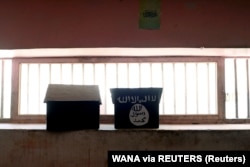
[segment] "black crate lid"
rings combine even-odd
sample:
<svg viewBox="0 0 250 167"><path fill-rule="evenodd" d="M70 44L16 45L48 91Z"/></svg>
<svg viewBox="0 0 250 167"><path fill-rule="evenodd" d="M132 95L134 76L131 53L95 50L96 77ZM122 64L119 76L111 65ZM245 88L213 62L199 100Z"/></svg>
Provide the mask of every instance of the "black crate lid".
<svg viewBox="0 0 250 167"><path fill-rule="evenodd" d="M101 105L101 100L100 96L99 89L98 85L73 85L55 84L49 84L47 90L45 97L44 102L53 101L99 101Z"/></svg>

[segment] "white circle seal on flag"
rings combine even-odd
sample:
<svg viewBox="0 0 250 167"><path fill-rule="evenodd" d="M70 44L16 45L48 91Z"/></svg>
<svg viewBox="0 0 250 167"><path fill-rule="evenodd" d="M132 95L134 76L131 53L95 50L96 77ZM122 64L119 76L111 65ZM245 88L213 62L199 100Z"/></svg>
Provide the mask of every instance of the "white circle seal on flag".
<svg viewBox="0 0 250 167"><path fill-rule="evenodd" d="M145 106L141 104L135 104L131 107L129 115L130 121L130 122L136 126L141 126L147 124L149 120L149 113Z"/></svg>

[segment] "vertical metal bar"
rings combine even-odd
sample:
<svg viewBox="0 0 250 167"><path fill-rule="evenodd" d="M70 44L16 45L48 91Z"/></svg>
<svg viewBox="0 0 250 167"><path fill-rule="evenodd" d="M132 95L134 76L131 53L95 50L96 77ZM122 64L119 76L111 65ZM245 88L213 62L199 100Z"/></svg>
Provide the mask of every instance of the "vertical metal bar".
<svg viewBox="0 0 250 167"><path fill-rule="evenodd" d="M72 64L72 73L73 83L72 81L73 85L75 82L75 77L76 79L75 74L77 73L76 70L76 66L79 64ZM77 84L79 84L78 82ZM79 77L80 77L80 76L79 75Z"/></svg>
<svg viewBox="0 0 250 167"><path fill-rule="evenodd" d="M116 87L118 87L118 82L119 84L118 79L119 76L118 71L118 63L115 63L115 67L114 71L115 69L116 81Z"/></svg>
<svg viewBox="0 0 250 167"><path fill-rule="evenodd" d="M73 67L73 63L70 63L71 69L71 84L75 83L73 81L74 72L73 74L73 70L74 71Z"/></svg>
<svg viewBox="0 0 250 167"><path fill-rule="evenodd" d="M141 63L139 63L139 87L141 87Z"/></svg>
<svg viewBox="0 0 250 167"><path fill-rule="evenodd" d="M151 87L153 82L152 79L153 81L152 70L152 63L150 63L150 75L149 73L150 79L150 85Z"/></svg>
<svg viewBox="0 0 250 167"><path fill-rule="evenodd" d="M93 63L93 79L94 79L93 83L95 86L96 82L96 63Z"/></svg>
<svg viewBox="0 0 250 167"><path fill-rule="evenodd" d="M82 84L84 84L84 63L82 63Z"/></svg>
<svg viewBox="0 0 250 167"><path fill-rule="evenodd" d="M235 82L235 104L236 118L238 118L238 87L237 83L238 79L237 72L237 61L238 60L234 59L234 68Z"/></svg>
<svg viewBox="0 0 250 167"><path fill-rule="evenodd" d="M247 86L247 108L248 114L247 118L250 118L250 95L249 80L249 59L246 59L246 72Z"/></svg>
<svg viewBox="0 0 250 167"><path fill-rule="evenodd" d="M40 109L41 111L40 106L41 103L40 102L40 96L41 92L40 89L41 91L41 86L40 81L41 83L40 78L40 63L38 63L38 112L40 115Z"/></svg>
<svg viewBox="0 0 250 167"><path fill-rule="evenodd" d="M162 103L162 109L163 109L162 113L165 114L166 114L165 111L165 103L164 105L165 98L164 89L163 89L161 101ZM159 63L161 64L162 80L161 78L162 82L162 87L164 88L165 83L164 70L163 64L164 65L163 63Z"/></svg>
<svg viewBox="0 0 250 167"><path fill-rule="evenodd" d="M117 83L117 87L120 87L120 83L119 78L123 76L120 75L120 65L121 64L117 63L117 78L118 82Z"/></svg>
<svg viewBox="0 0 250 167"><path fill-rule="evenodd" d="M107 63L104 63L104 80L105 78L104 85L104 98L105 96L104 101L104 103L105 107L104 105L105 110L104 108L105 113L103 114L107 114L108 112L107 97Z"/></svg>
<svg viewBox="0 0 250 167"><path fill-rule="evenodd" d="M219 117L218 119L224 120L226 118L225 115L225 83L225 58L218 58L217 62L216 69L217 89L216 87L217 96L215 102L216 102L217 112Z"/></svg>
<svg viewBox="0 0 250 167"><path fill-rule="evenodd" d="M196 114L199 114L199 85L198 78L199 80L198 73L198 63L195 63L196 67L195 69L196 71L196 78L195 76L196 82Z"/></svg>
<svg viewBox="0 0 250 167"><path fill-rule="evenodd" d="M126 63L126 68L127 72L126 70L127 77L126 75L127 81L127 87L129 87L129 65L130 64Z"/></svg>
<svg viewBox="0 0 250 167"><path fill-rule="evenodd" d="M210 95L211 97L210 92L210 88L211 90L210 85L210 63L206 63L207 67L207 87L208 85L207 92L208 90L207 94L208 92L208 98L207 96L208 100L208 105L207 103L208 110L208 114L210 114L211 113L210 108L210 102L211 104L210 99Z"/></svg>
<svg viewBox="0 0 250 167"><path fill-rule="evenodd" d="M176 85L175 71L175 63L173 63L173 89L174 93L173 91L174 106L174 114L176 114L176 90L175 83Z"/></svg>
<svg viewBox="0 0 250 167"><path fill-rule="evenodd" d="M184 78L185 76L184 80L185 79L184 83L185 91L184 89L185 93L184 91L185 97L185 107L184 105L185 109L185 114L189 114L187 112L187 69L185 61L184 64Z"/></svg>
<svg viewBox="0 0 250 167"><path fill-rule="evenodd" d="M49 70L48 68L49 74L48 73L49 76L49 85L51 82L51 71L52 73L51 68L51 64L49 62L49 68L48 66Z"/></svg>
<svg viewBox="0 0 250 167"><path fill-rule="evenodd" d="M60 70L60 79L59 83L62 83L62 63L59 64Z"/></svg>
<svg viewBox="0 0 250 167"><path fill-rule="evenodd" d="M27 114L31 113L29 111L30 107L29 106L29 91L30 93L29 86L29 80L30 76L28 75L30 75L30 71L29 68L30 64L27 64L27 93L26 91L27 95Z"/></svg>
<svg viewBox="0 0 250 167"><path fill-rule="evenodd" d="M128 85L127 83L128 87L130 87L130 74L129 73L130 69L130 65L129 64L131 63L127 63L127 81Z"/></svg>
<svg viewBox="0 0 250 167"><path fill-rule="evenodd" d="M20 68L21 64L18 60L12 59L11 62L12 62L12 66L11 71L12 71L11 82L11 111L10 115L12 120L15 121L17 118L19 114L19 107L20 102L18 98L19 97L18 95L20 94L19 83L20 76L22 72L19 71L21 71Z"/></svg>
<svg viewBox="0 0 250 167"><path fill-rule="evenodd" d="M4 113L3 115L4 110L3 112L4 98L4 92L3 94L4 88L4 62L5 61L1 60L1 102L0 106L1 104L0 114L0 118L3 118Z"/></svg>

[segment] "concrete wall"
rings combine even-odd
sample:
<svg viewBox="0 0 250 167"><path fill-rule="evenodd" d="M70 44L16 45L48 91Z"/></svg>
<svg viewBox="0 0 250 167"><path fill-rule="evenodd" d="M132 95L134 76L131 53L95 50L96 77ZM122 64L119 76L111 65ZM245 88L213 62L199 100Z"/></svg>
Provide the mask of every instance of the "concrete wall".
<svg viewBox="0 0 250 167"><path fill-rule="evenodd" d="M0 31L0 49L37 48L54 48L77 47L244 47L250 47L250 0L245 0L161 0L161 26L159 30L149 30L139 29L139 0L63 0L59 1L43 0L27 0L23 1L17 0L2 0L0 3L0 18L1 22Z"/></svg>
<svg viewBox="0 0 250 167"><path fill-rule="evenodd" d="M0 166L3 167L89 167L107 167L107 154L109 150L161 150L165 151L170 150L234 150L250 150L250 131L246 130L236 131L238 130L225 130L205 131L195 130L177 130L179 131L166 130L92 130L57 133L48 132L44 130L0 130Z"/></svg>

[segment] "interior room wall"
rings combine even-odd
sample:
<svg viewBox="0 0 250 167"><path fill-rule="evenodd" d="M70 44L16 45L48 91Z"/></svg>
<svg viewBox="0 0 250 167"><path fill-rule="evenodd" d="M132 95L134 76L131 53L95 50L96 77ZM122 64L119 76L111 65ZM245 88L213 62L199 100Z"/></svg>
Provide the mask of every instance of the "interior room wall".
<svg viewBox="0 0 250 167"><path fill-rule="evenodd" d="M0 18L1 22L0 31L0 49L41 48L65 48L106 47L203 47L207 48L212 47L241 47L245 48L250 46L250 33L249 29L250 25L250 1L246 0L234 1L236 0L222 0L218 1L204 0L161 0L161 8L160 16L161 20L160 29L154 30L139 29L139 0L74 0L66 1L36 0L27 0L23 1L17 0L6 1L0 1Z"/></svg>

